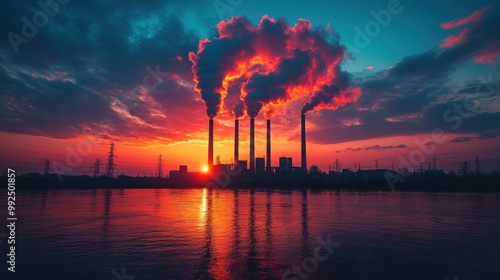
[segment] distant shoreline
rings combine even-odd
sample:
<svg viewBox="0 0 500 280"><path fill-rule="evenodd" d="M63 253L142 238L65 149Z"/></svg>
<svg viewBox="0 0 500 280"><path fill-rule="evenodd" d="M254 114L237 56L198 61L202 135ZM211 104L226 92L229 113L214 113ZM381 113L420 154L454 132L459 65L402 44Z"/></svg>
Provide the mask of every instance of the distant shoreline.
<svg viewBox="0 0 500 280"><path fill-rule="evenodd" d="M123 183L123 184L57 184L45 184L41 182L38 184L32 184L24 185L22 182L18 183L18 190L61 190L65 189L82 190L109 189L212 189L216 190L220 189L231 190L235 189L246 190L252 189L259 190L323 190L346 191L352 191L371 192L375 191L392 192L465 192L472 193L476 192L481 193L500 193L500 181L495 186L493 183L484 185L479 184L479 186L475 184L472 185L466 184L451 186L442 186L428 185L424 186L419 184L415 185L410 183L405 183L398 186L393 190L384 182L378 181L373 182L363 182L363 184L354 182L349 184L328 185L322 184L316 184L292 185L288 186L284 185L279 186L265 185L254 185L219 187L209 187L202 185L185 185L187 186L155 184L140 185ZM419 183L425 184L424 181Z"/></svg>
<svg viewBox="0 0 500 280"><path fill-rule="evenodd" d="M274 176L253 176L245 175L222 179L208 176L197 178L193 180L174 180L166 178L140 177L133 177L121 176L117 178L91 178L87 176L61 176L51 175L38 177L20 176L16 178L17 190L47 190L70 189L189 189L244 189L285 190L301 190L305 189L349 191L379 191L390 192L395 191L440 192L488 192L495 193L500 192L500 177L495 176L445 177L409 177L391 186L387 180L353 180L341 182L329 180L325 177L303 176L296 176L292 178L285 178Z"/></svg>
<svg viewBox="0 0 500 280"><path fill-rule="evenodd" d="M243 188L214 188L211 190L246 190L269 191L284 191L288 190L292 191L311 190L323 191L360 192L376 192L393 193L410 192L433 193L500 193L500 190L482 190L466 189L468 190L460 189L436 189L432 190L428 189L396 189L395 191L378 189L364 189L342 188L316 188L312 187L308 188L273 188L257 187L253 188L249 187ZM204 189L206 188L185 187L187 188L177 187L119 187L115 186L107 187L91 187L28 187L19 189L19 191L41 191L48 190L46 191L59 190L163 190L167 189L174 190L185 190Z"/></svg>

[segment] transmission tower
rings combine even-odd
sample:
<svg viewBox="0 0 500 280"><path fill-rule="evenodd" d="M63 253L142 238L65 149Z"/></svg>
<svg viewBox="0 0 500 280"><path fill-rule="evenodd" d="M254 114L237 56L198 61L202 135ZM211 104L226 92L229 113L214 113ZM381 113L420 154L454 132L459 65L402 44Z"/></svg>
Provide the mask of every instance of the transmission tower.
<svg viewBox="0 0 500 280"><path fill-rule="evenodd" d="M50 172L51 162L50 160L46 160L45 163L44 172L44 176L48 176Z"/></svg>
<svg viewBox="0 0 500 280"><path fill-rule="evenodd" d="M93 165L94 169L93 170L93 178L99 178L100 174L100 160L98 157Z"/></svg>
<svg viewBox="0 0 500 280"><path fill-rule="evenodd" d="M114 156L114 143L111 143L109 152L108 157L106 168L106 176L109 177L113 178L114 176L115 171Z"/></svg>
<svg viewBox="0 0 500 280"><path fill-rule="evenodd" d="M375 169L378 170L378 164L379 160L377 159L375 159Z"/></svg>
<svg viewBox="0 0 500 280"><path fill-rule="evenodd" d="M335 172L338 172L336 173L340 172L341 163L340 163L338 159L336 159L335 164Z"/></svg>
<svg viewBox="0 0 500 280"><path fill-rule="evenodd" d="M163 161L161 153L158 158L157 171L157 176L158 178L162 178L163 176L163 171L162 173L163 165Z"/></svg>

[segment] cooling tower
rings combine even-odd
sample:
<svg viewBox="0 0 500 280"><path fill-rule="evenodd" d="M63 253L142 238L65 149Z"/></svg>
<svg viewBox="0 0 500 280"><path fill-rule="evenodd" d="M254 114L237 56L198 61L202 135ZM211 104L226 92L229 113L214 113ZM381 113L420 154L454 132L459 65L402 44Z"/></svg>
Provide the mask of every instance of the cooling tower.
<svg viewBox="0 0 500 280"><path fill-rule="evenodd" d="M305 118L305 114L302 114L301 117L301 167L303 171L303 172L307 173L307 169L306 152L306 137Z"/></svg>
<svg viewBox="0 0 500 280"><path fill-rule="evenodd" d="M235 168L238 164L239 158L239 120L237 119L235 119L235 125L234 144L234 164Z"/></svg>
<svg viewBox="0 0 500 280"><path fill-rule="evenodd" d="M251 117L250 122L250 168L249 168L251 173L254 173L255 171L255 138L254 123L254 119L255 118Z"/></svg>
<svg viewBox="0 0 500 280"><path fill-rule="evenodd" d="M211 117L209 120L209 134L208 153L208 165L209 167L213 166L213 139L214 135L213 126L213 120Z"/></svg>
<svg viewBox="0 0 500 280"><path fill-rule="evenodd" d="M270 173L271 171L271 121L269 118L267 121L267 139L266 158L266 171Z"/></svg>

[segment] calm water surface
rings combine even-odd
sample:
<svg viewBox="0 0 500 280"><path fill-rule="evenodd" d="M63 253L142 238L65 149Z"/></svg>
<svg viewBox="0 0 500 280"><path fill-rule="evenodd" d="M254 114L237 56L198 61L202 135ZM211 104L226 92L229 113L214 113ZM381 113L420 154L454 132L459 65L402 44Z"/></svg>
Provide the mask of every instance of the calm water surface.
<svg viewBox="0 0 500 280"><path fill-rule="evenodd" d="M16 273L14 278L6 270L7 239L0 244L2 269L0 279L74 279L131 280L160 279L281 279L286 271L285 279L500 279L500 194L355 192L317 191L215 190L69 190L17 191ZM319 246L321 242L338 243L330 254ZM6 223L6 203L1 204L2 223ZM315 260L315 251L325 258L322 262ZM0 200L6 202L6 195L1 193ZM301 270L294 274L293 266ZM7 232L3 225L0 234Z"/></svg>

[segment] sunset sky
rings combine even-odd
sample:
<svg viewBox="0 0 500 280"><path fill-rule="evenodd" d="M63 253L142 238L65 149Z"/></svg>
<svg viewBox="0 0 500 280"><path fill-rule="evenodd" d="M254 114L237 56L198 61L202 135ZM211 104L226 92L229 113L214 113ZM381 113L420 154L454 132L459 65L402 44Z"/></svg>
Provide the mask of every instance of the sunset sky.
<svg viewBox="0 0 500 280"><path fill-rule="evenodd" d="M91 164L98 158L105 163L110 143L115 142L117 172L129 175L152 175L159 154L163 155L166 170L178 169L179 164L187 164L190 171L200 171L207 161L208 115L215 116L215 152L225 164L233 159L234 105L241 102L245 113L240 119L240 159L247 159L249 152L249 118L247 114L256 104L262 107L256 118L256 157L265 155L266 115L272 119L272 164L277 166L279 156L292 157L294 165L300 165L300 113L304 104L319 100L319 104L307 112L308 165L317 164L324 172L338 159L344 168L353 167L355 162L367 169L374 168L376 158L380 168L398 167L413 153L424 154L424 167L435 155L438 168L456 169L463 160L471 161L478 157L484 170L500 169L500 8L491 1L407 1L250 1L246 0L188 1L61 1L56 5L41 6L35 1L6 1L1 12L0 27L3 38L0 42L0 132L1 168L15 168L21 172L43 172L44 160L50 160L64 171L73 174L89 174ZM214 83L220 73L221 83L228 85L226 99L219 103L212 103L221 91ZM333 85L336 89L331 96L323 85Z"/></svg>

